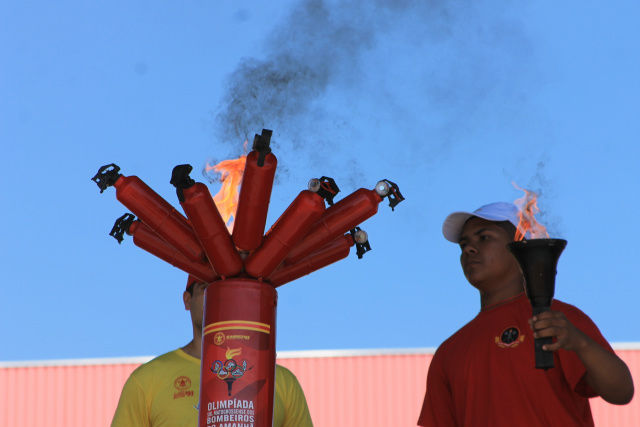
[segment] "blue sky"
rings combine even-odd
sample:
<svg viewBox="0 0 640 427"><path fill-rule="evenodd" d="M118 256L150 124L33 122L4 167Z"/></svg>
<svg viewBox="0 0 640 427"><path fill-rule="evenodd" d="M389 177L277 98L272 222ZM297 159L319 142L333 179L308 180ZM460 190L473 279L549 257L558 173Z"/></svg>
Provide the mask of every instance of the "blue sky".
<svg viewBox="0 0 640 427"><path fill-rule="evenodd" d="M637 302L640 296L634 228L640 206L640 53L638 49L640 6L637 2L530 2L289 1L188 2L4 2L0 7L0 184L1 212L0 361L157 355L188 343L191 324L180 299L187 275L136 247L129 238L119 245L108 234L115 220L128 210L116 200L113 188L101 194L91 179L100 166L116 162L124 175L137 175L174 206L179 202L169 181L174 165L188 163L198 172L208 160L218 161L239 154L246 135L273 128L273 149L280 163L267 223L271 225L312 177L332 176L343 191L338 198L385 178L397 183L406 199L393 213L383 202L377 215L362 224L374 249L359 261L353 253L345 260L279 288L278 350L436 347L479 311L478 293L466 283L458 262L459 249L442 238L441 223L452 210L471 210L491 201L513 201L522 195L510 182L540 192L541 219L553 236L569 240L558 266L556 297L585 310L611 342L639 342Z"/></svg>

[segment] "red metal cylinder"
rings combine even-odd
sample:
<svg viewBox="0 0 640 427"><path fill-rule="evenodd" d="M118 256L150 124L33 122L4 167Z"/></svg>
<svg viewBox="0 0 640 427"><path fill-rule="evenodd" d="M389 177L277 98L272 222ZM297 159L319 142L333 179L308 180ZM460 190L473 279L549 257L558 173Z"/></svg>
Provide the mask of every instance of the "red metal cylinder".
<svg viewBox="0 0 640 427"><path fill-rule="evenodd" d="M199 427L208 427L230 425L249 425L257 427L272 427L275 386L275 370L276 354L275 347L277 292L271 285L256 280L235 278L215 282L208 286L205 293L199 408Z"/></svg>
<svg viewBox="0 0 640 427"><path fill-rule="evenodd" d="M327 266L345 258L349 255L350 248L355 244L353 238L350 234L345 234L331 242L319 250L293 265L283 265L272 274L267 281L276 287L283 285Z"/></svg>
<svg viewBox="0 0 640 427"><path fill-rule="evenodd" d="M138 220L133 222L129 227L127 234L132 235L134 244L144 250L152 254L174 266L205 282L210 283L219 278L219 276L209 263L202 261L198 262L188 259L185 255L178 251L143 222Z"/></svg>
<svg viewBox="0 0 640 427"><path fill-rule="evenodd" d="M235 220L232 239L234 243L240 250L249 252L255 250L262 245L272 188L277 165L277 159L275 155L270 153L265 156L263 166L258 166L259 151L255 150L248 154L246 161Z"/></svg>
<svg viewBox="0 0 640 427"><path fill-rule="evenodd" d="M202 183L195 183L192 187L180 189L184 199L181 204L211 264L217 273L224 277L233 277L242 271L243 262L234 245L225 223L218 210L207 186Z"/></svg>
<svg viewBox="0 0 640 427"><path fill-rule="evenodd" d="M170 204L136 176L126 177L122 175L112 184L116 189L116 198L129 209L155 232L188 258L193 261L199 262L205 259L205 253L187 219Z"/></svg>
<svg viewBox="0 0 640 427"><path fill-rule="evenodd" d="M294 200L268 232L261 247L249 255L245 261L245 270L248 275L255 278L266 277L270 276L273 272L283 261L293 246L307 234L312 224L314 224L325 210L324 199L313 191L303 190Z"/></svg>
<svg viewBox="0 0 640 427"><path fill-rule="evenodd" d="M367 219L376 214L379 204L383 199L376 191L361 188L328 208L324 212L320 218L312 227L310 232L297 244L293 247L286 258L286 264L294 264L360 224Z"/></svg>

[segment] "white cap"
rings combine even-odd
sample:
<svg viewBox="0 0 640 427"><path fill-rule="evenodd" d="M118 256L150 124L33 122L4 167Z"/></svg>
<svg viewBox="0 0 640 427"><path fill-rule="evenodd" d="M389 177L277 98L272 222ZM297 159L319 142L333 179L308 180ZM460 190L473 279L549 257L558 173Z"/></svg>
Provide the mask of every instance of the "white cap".
<svg viewBox="0 0 640 427"><path fill-rule="evenodd" d="M454 243L458 243L465 223L470 217L475 216L486 220L499 222L504 221L510 221L516 228L519 223L519 218L518 214L519 210L513 203L503 202L497 202L482 206L473 212L455 212L449 215L445 220L443 226L443 234L446 239Z"/></svg>

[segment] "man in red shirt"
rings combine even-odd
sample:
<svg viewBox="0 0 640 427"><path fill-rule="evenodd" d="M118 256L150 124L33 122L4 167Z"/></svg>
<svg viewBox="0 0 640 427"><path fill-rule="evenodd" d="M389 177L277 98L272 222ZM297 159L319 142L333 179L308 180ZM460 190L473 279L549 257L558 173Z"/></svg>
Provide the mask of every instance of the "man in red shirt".
<svg viewBox="0 0 640 427"><path fill-rule="evenodd" d="M550 426L594 426L588 399L597 395L612 404L627 404L635 391L628 367L613 351L589 317L573 306L554 300L550 310L531 318L531 306L524 292L524 281L518 263L505 246L514 239L518 218L518 208L513 204L500 202L486 205L473 212L457 212L448 216L443 226L445 239L461 245L460 261L466 278L480 293L481 311L476 317L442 344L435 353L428 372L426 393L418 425L431 427ZM554 342L542 349L554 352L555 368L547 370L535 369L534 338L554 337Z"/></svg>

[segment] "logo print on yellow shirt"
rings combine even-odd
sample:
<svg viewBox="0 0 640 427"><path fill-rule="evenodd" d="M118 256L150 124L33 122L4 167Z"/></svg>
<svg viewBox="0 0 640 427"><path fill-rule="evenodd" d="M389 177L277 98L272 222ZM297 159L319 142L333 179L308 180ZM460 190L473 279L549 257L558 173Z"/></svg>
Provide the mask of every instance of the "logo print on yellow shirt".
<svg viewBox="0 0 640 427"><path fill-rule="evenodd" d="M190 388L191 386L191 379L185 376L181 376L176 379L174 383L174 387L178 390L186 390Z"/></svg>
<svg viewBox="0 0 640 427"><path fill-rule="evenodd" d="M174 382L174 387L179 391L174 394L173 398L176 399L186 397L194 397L194 391L190 389L192 384L190 378L183 376L179 376Z"/></svg>

